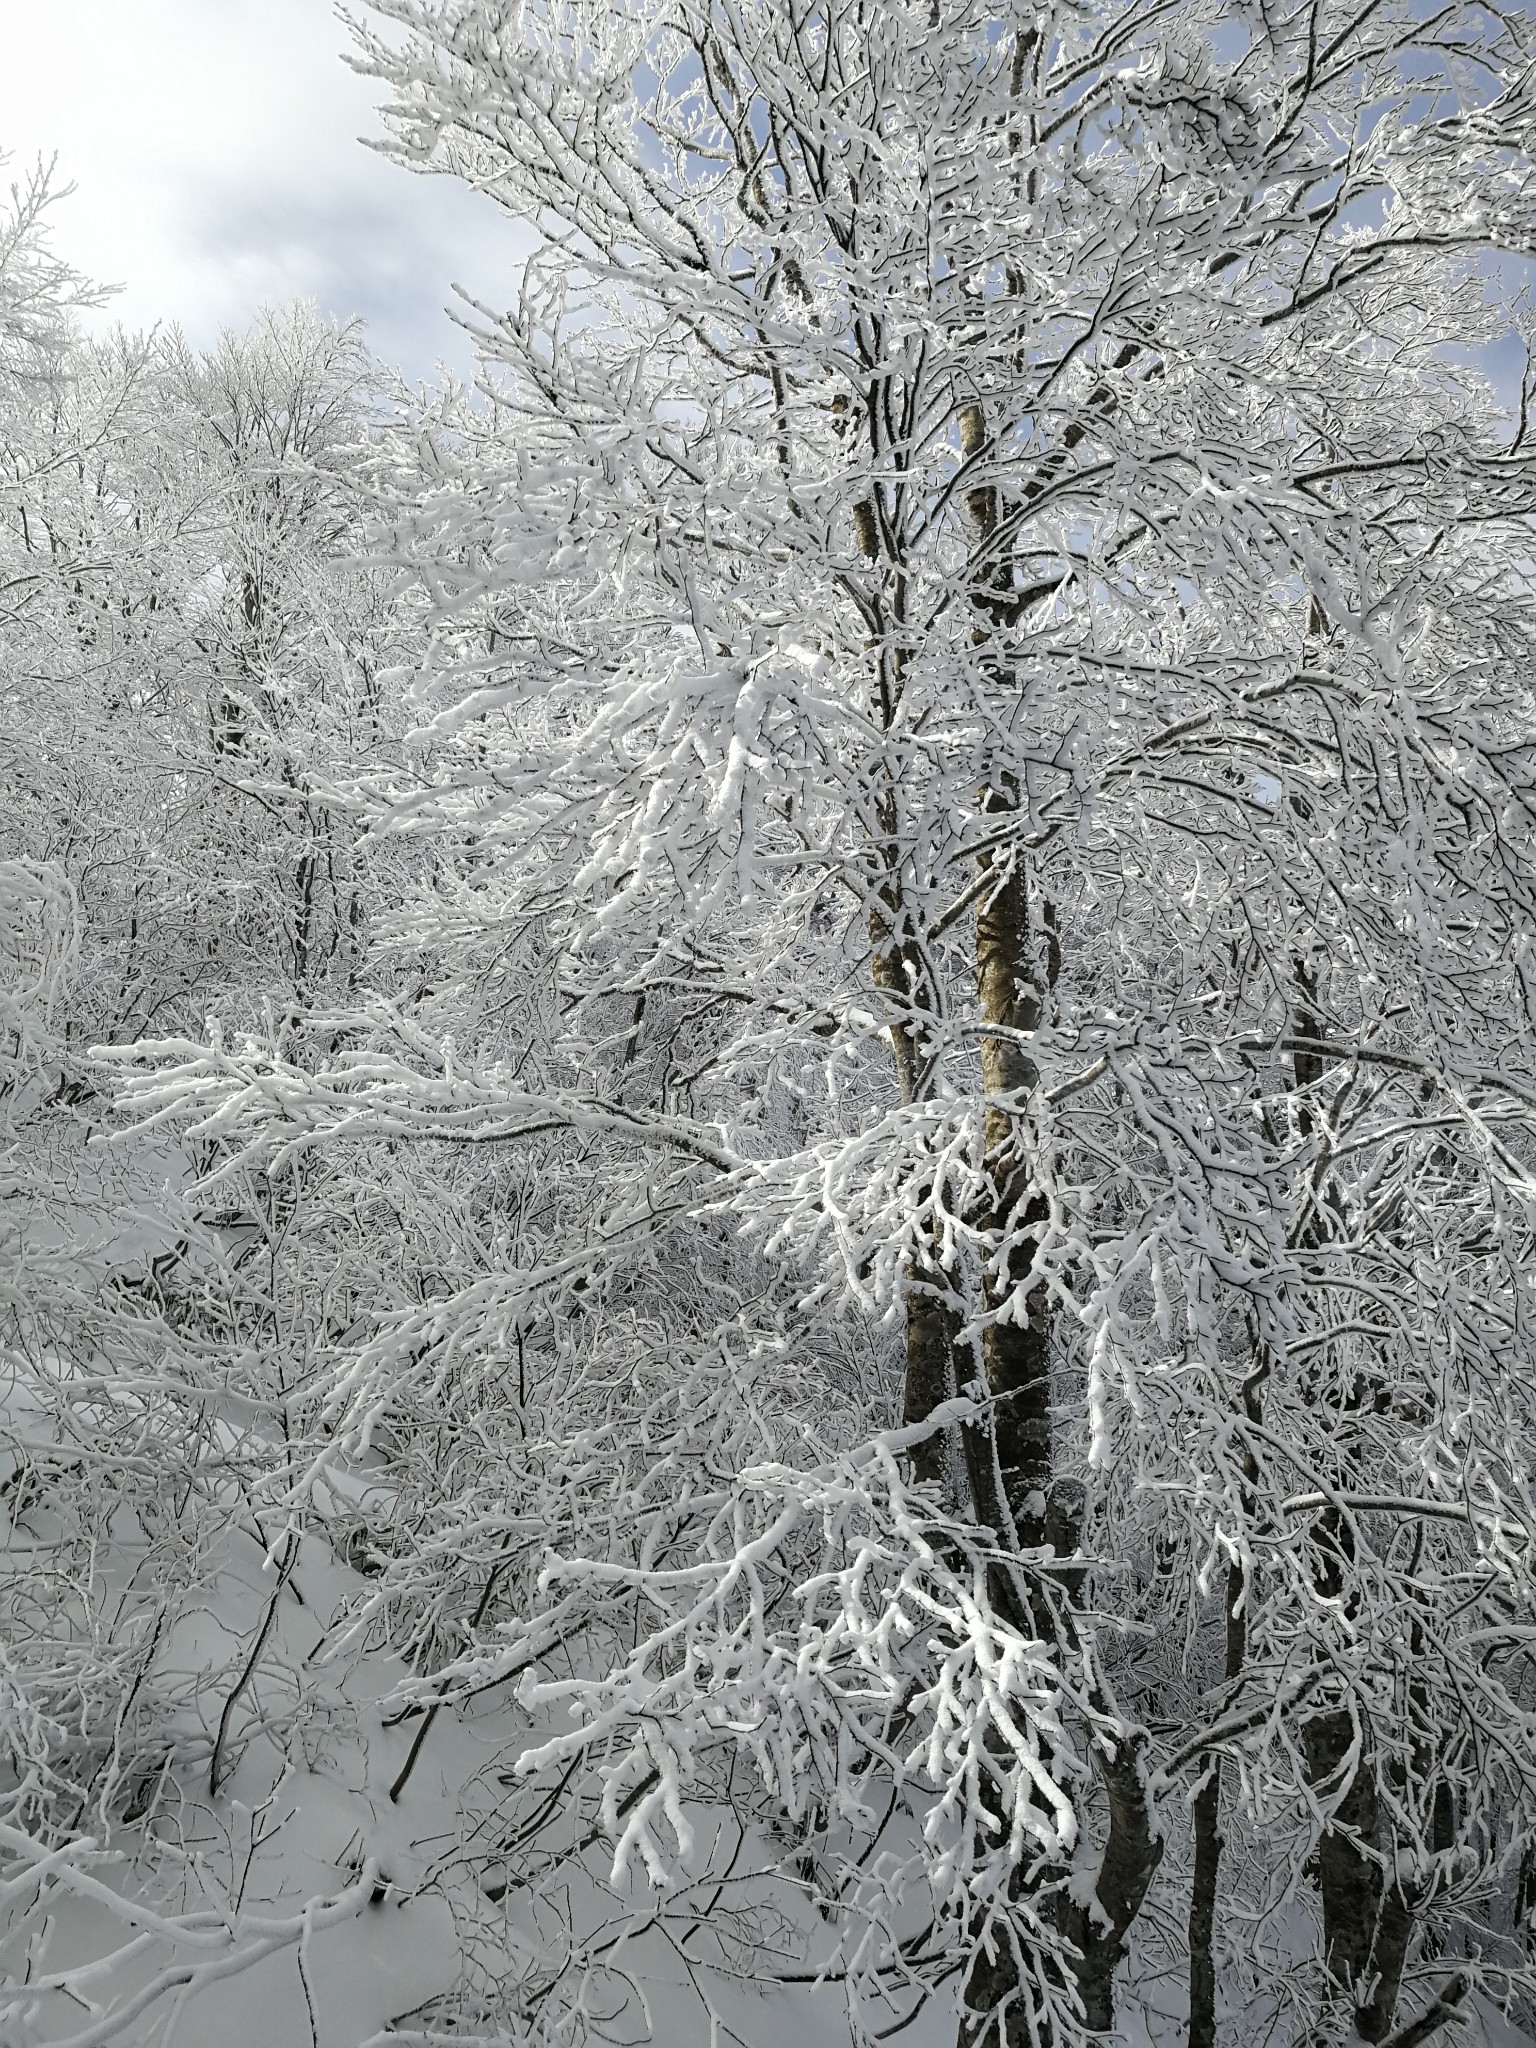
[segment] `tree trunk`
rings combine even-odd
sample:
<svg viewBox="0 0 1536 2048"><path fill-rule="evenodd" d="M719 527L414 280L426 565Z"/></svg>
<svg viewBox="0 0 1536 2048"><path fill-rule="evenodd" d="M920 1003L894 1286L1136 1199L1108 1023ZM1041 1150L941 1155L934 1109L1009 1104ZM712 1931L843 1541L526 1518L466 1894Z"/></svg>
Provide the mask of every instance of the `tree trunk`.
<svg viewBox="0 0 1536 2048"><path fill-rule="evenodd" d="M1114 1975L1125 1951L1128 1935L1162 1859L1164 1843L1156 1831L1142 1771L1143 1737L1132 1735L1119 1742L1108 1755L1096 1747L1094 1756L1109 1805L1110 1828L1091 1905L1064 1903L1061 1915L1063 1928L1079 1951L1077 1974L1086 2031L1105 2034L1115 2026Z"/></svg>
<svg viewBox="0 0 1536 2048"><path fill-rule="evenodd" d="M997 1488L1007 1517L998 1534L1025 1550L1045 1543L1047 1504L1053 1476L1050 1403L1050 1330L1048 1306L1043 1289L1032 1290L1022 1318L1005 1315L1019 1280L1027 1277L1037 1239L1029 1233L1011 1254L1002 1249L1009 1235L1019 1228L1038 1230L1045 1220L1042 1203L1030 1194L1030 1177L1016 1118L1006 1102L1035 1088L1039 1074L1020 1037L1037 1029L1042 1009L1030 957L1027 883L1015 855L987 853L980 858L980 879L989 885L978 907L976 933L977 985L982 1023L1002 1028L981 1038L980 1061L986 1104L984 1119L989 1196L987 1212L980 1220L988 1249L983 1277L983 1304L988 1314L981 1345L985 1384L994 1401L991 1436ZM1014 810L1010 795L989 792L984 808L997 816Z"/></svg>
<svg viewBox="0 0 1536 2048"><path fill-rule="evenodd" d="M1221 1831L1222 1759L1219 1751L1212 1759L1206 1780L1193 1803L1194 1861L1188 1930L1190 2006L1188 2048L1215 2048L1214 1923L1220 1864L1224 1841ZM1241 1566L1234 1560L1227 1573L1224 1676L1229 1686L1240 1676L1246 1653L1245 1581Z"/></svg>
<svg viewBox="0 0 1536 2048"><path fill-rule="evenodd" d="M1340 1793L1342 1773L1350 1773L1317 1849L1317 1879L1324 1924L1325 1998L1335 2009L1347 2003L1357 2028L1370 2023L1369 1988L1383 1899L1383 1871L1378 1857L1379 1799L1369 1751L1369 1730L1345 1704L1311 1717L1300 1732L1310 1786L1331 1795ZM1319 1557L1314 1576L1319 1597L1328 1602L1344 1598L1354 1546L1350 1524L1331 1506L1319 1516L1314 1532ZM1305 960L1294 962L1297 992L1295 1011L1298 1034L1307 1041L1322 1038L1324 1026L1317 1012L1318 980ZM1313 1053L1293 1055L1298 1129L1306 1137L1315 1129L1315 1118L1306 1093L1320 1084L1327 1063ZM1297 1233L1302 1244L1317 1245L1325 1239L1338 1195L1313 1169L1314 1196ZM1378 2034L1365 2034L1366 2039L1383 2039L1391 2015ZM1358 1739L1359 1753L1347 1761Z"/></svg>
<svg viewBox="0 0 1536 2048"><path fill-rule="evenodd" d="M1017 1282L1033 1259L1032 1238L1010 1253L1003 1248L1015 1225L1041 1222L1030 1199L1028 1166L1009 1099L1033 1089L1039 1074L1019 1036L1037 1027L1041 1011L1029 953L1028 884L1017 849L1005 848L979 856L975 952L978 1005L984 1030L980 1045L987 1193L975 1222L983 1252L981 1366L985 1390L994 1402L984 1424L967 1426L961 1436L974 1513L1009 1554L1043 1545L1052 1473L1049 1326L1043 1294L1034 1290L1022 1321L1006 1316ZM1030 2010L1029 1973L1012 1926L1010 1942L988 1955L978 1947L964 1993L973 2017L961 2021L962 2048L1020 2048L1041 2038L1042 2016ZM1002 1562L989 1574L992 1604L1014 1627L1048 1641L1054 1635L1054 1617L1039 1581ZM981 575L971 595L978 620L973 639L984 648L1007 618L995 565ZM996 531L998 508L996 488L984 484L966 492L966 516L984 551ZM970 459L984 444L981 408L971 405L959 416L962 453ZM1002 819L1017 809L1016 790L985 788L981 809Z"/></svg>
<svg viewBox="0 0 1536 2048"><path fill-rule="evenodd" d="M1214 1922L1221 1858L1224 1846L1221 1825L1223 1761L1218 1751L1193 1805L1194 1861L1188 1929L1190 2010L1188 2048L1215 2048ZM1242 1674L1247 1648L1248 1585L1241 1564L1235 1557L1229 1566L1226 1580L1223 1676L1229 1690ZM1263 1349L1241 1389L1241 1407L1249 1422L1258 1424L1262 1413L1262 1390L1273 1362ZM1244 1457L1243 1508L1246 1516L1252 1516L1257 1468L1251 1449Z"/></svg>
<svg viewBox="0 0 1536 2048"><path fill-rule="evenodd" d="M1004 845L979 856L976 962L988 1193L977 1233L984 1250L982 1369L992 1406L989 1430L965 1432L967 1465L977 1512L1014 1551L1036 1551L1059 1532L1051 1416L1051 1318L1045 1289L1032 1287L1019 1316L1016 1295L1034 1265L1047 1212L1034 1180L1016 1104L1036 1087L1039 1073L1025 1041L1039 1026L1043 1007L1031 945L1028 883L1020 847ZM1114 2025L1114 1973L1163 1852L1141 1770L1141 1739L1132 1734L1094 1755L1109 1806L1110 1830L1090 1907L1058 1895L1057 1922L1078 1951L1076 1974L1087 2030L1107 2033ZM962 2025L963 2048L1005 2048L1037 2038L1025 2007L1019 1955L1014 1951L975 1961L966 2002L981 2015L1002 2006L1006 2016ZM1001 1573L993 1599L1017 1626L1069 1648L1072 1634L1038 1571ZM989 649L1019 611L1007 563L982 566L972 588L978 649ZM983 482L966 492L966 510L984 561L1000 517L996 488ZM986 446L981 407L968 404L959 416L962 453L972 459ZM982 811L1000 820L1018 812L1018 788L1007 781L982 791ZM1000 692L1015 686L1004 658L991 653ZM1054 965L1060 946L1052 929L1049 946Z"/></svg>
<svg viewBox="0 0 1536 2048"><path fill-rule="evenodd" d="M1394 2022L1408 1952L1419 1918L1441 1879L1435 1868L1416 1881L1405 1882L1400 1871L1394 1867L1389 1882L1385 1874L1372 1951L1369 1995L1356 2011L1356 2029L1367 2042L1379 2043L1389 2038ZM1446 1856L1456 1842L1456 1812L1453 1792L1432 1739L1424 1689L1416 1685L1410 1690L1411 1706L1419 1733L1414 1742L1412 1769L1420 1784L1432 1784L1428 1833L1430 1850L1437 1859ZM1410 1643L1415 1658L1424 1654L1422 1631L1415 1622Z"/></svg>
<svg viewBox="0 0 1536 2048"><path fill-rule="evenodd" d="M1417 1921L1419 1902L1412 1890L1395 1881L1383 1888L1371 1952L1371 1988L1368 1996L1357 2005L1355 2020L1357 2031L1366 2042L1382 2043L1391 2032L1409 1946Z"/></svg>
<svg viewBox="0 0 1536 2048"><path fill-rule="evenodd" d="M1375 1846L1378 1822L1378 1799L1372 1770L1363 1754L1350 1767L1348 1785L1318 1846L1318 1883L1323 1913L1325 1959L1330 1997L1336 2002L1348 1999L1352 2008L1362 1996L1368 1976L1382 1894L1382 1873L1370 1852ZM1302 1732L1309 1782L1324 1789L1337 1782L1355 1738L1355 1722L1348 1709L1338 1708L1312 1718Z"/></svg>
<svg viewBox="0 0 1536 2048"><path fill-rule="evenodd" d="M989 1445L967 1437L968 1464L979 1515L994 1521L1001 1539L1025 1550L1045 1542L1047 1505L1053 1474L1050 1407L1050 1323L1044 1291L1033 1289L1021 1320L1004 1313L1033 1261L1036 1238L1029 1233L1012 1253L1004 1253L1005 1240L1019 1227L1039 1229L1045 1214L1030 1193L1029 1163L1010 1101L1036 1087L1039 1074L1023 1040L1039 1026L1042 1008L1030 946L1029 893L1021 849L1004 846L979 855L976 965L978 1004L984 1030L980 1046L988 1193L985 1213L977 1219L984 1247L982 1368L993 1402ZM966 516L978 543L979 568L971 592L977 648L991 650L998 634L1010 624L1017 608L1005 562L987 560L1000 520L997 487L983 482L965 493ZM964 406L958 422L963 456L972 461L986 449L985 421L979 405ZM1018 811L1018 791L1011 781L982 790L981 810L1001 821ZM1001 693L1017 686L1005 659L988 652Z"/></svg>
<svg viewBox="0 0 1536 2048"><path fill-rule="evenodd" d="M1215 2014L1214 1925L1220 1861L1224 1843L1220 1830L1222 1760L1219 1753L1212 1758L1205 1781L1195 1799L1193 1810L1194 1859L1188 1930L1189 1964L1189 2003L1188 2048L1215 2048L1216 2035Z"/></svg>
<svg viewBox="0 0 1536 2048"><path fill-rule="evenodd" d="M888 1030L900 1100L905 1107L924 1100L930 1091L932 1056L923 1028L933 1009L924 962L906 930L906 912L898 878L889 869L870 919L874 980L893 1014ZM921 1423L956 1390L955 1348L962 1317L935 1240L930 1235L906 1268L906 1362L903 1391L903 1421L908 1427ZM910 1466L917 1481L942 1485L946 1476L945 1440L938 1432L913 1447ZM890 849L896 842L897 802L894 790L885 792L879 820Z"/></svg>

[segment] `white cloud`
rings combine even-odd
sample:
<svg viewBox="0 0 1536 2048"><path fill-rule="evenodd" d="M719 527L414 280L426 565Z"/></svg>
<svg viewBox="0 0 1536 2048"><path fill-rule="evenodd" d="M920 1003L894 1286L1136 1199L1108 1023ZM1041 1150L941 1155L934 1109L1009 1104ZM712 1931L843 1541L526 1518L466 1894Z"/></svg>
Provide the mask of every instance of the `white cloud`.
<svg viewBox="0 0 1536 2048"><path fill-rule="evenodd" d="M376 351L423 376L441 355L466 366L469 351L443 312L456 281L482 297L502 300L526 242L494 206L444 179L417 178L381 160L356 138L378 132L374 85L349 71L341 59L349 41L323 0L0 0L0 148L12 153L11 176L37 155L58 153L60 174L79 189L55 214L58 252L95 279L124 285L111 314L131 327L175 319L195 342L211 342L222 325L242 326L259 303L311 295L332 313L365 315Z"/></svg>

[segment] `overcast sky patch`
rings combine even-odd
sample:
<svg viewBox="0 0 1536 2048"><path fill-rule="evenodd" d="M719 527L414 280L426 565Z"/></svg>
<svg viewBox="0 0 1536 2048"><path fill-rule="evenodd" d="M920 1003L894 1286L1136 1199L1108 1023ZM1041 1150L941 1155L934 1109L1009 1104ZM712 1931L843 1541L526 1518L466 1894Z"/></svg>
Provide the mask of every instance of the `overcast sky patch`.
<svg viewBox="0 0 1536 2048"><path fill-rule="evenodd" d="M0 148L11 152L10 178L38 156L58 154L60 176L78 189L55 213L58 252L98 281L123 284L110 315L132 328L176 320L196 344L210 343L222 326L242 327L260 304L310 296L335 316L363 315L375 352L418 378L430 376L441 357L466 370L470 348L444 312L455 282L496 303L506 303L525 239L494 205L446 179L416 177L382 160L357 138L378 133L375 85L352 74L342 60L349 40L326 0L50 0L44 9L0 0Z"/></svg>

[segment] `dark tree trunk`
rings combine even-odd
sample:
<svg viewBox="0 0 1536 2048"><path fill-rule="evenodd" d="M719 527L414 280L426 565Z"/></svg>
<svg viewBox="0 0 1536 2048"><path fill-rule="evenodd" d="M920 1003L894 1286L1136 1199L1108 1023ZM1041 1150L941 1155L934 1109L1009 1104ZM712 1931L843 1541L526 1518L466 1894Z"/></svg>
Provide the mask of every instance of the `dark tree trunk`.
<svg viewBox="0 0 1536 2048"><path fill-rule="evenodd" d="M1408 1950L1417 1921L1419 1906L1416 1896L1395 1881L1382 1890L1371 1954L1371 1988L1368 1997L1356 2007L1356 2029L1366 2042L1383 2043L1392 2029Z"/></svg>
<svg viewBox="0 0 1536 2048"><path fill-rule="evenodd" d="M905 1107L924 1100L931 1090L932 1050L925 1036L933 1005L926 964L907 927L906 908L895 867L898 815L896 791L888 790L881 804L880 824L887 841L887 873L870 919L874 981L887 1000L892 1019L888 1029L900 1100ZM906 1362L903 1391L903 1421L910 1427L925 1421L956 1389L956 1338L963 1317L936 1243L930 1238L909 1263L906 1272ZM942 1485L945 1477L945 1441L937 1431L914 1447L910 1457L913 1474L919 1481Z"/></svg>
<svg viewBox="0 0 1536 2048"><path fill-rule="evenodd" d="M987 886L977 913L976 948L978 994L982 1023L1002 1028L981 1038L980 1061L987 1102L985 1121L989 1191L988 1213L979 1220L989 1253L983 1279L983 1302L989 1316L982 1337L982 1364L988 1393L994 1398L992 1436L998 1486L1007 1518L998 1531L1027 1550L1045 1543L1047 1503L1053 1478L1050 1402L1050 1321L1044 1289L1032 1290L1023 1317L1000 1319L1030 1265L1045 1211L1030 1189L1030 1174L1017 1121L1006 1102L1035 1088L1039 1074L1020 1037L1037 1029L1042 1011L1030 960L1027 882L1016 859L984 854L978 878ZM992 1252L1021 1221L1031 1231L1014 1257L1024 1269L998 1267L1002 1252ZM985 807L997 815L1014 809L1007 796L991 795Z"/></svg>
<svg viewBox="0 0 1536 2048"><path fill-rule="evenodd" d="M959 2048L1052 2048L1052 2030L1048 2013L1036 2008L1033 1973L1036 1963L1013 1945L1018 1935L1014 1925L994 1925L995 1948L990 1956L978 1945L965 1984L965 2001L968 2011L959 2028ZM1057 1986L1057 1996L1064 1998L1064 1986ZM1015 1888L1015 1896L1022 1894L1022 1885Z"/></svg>
<svg viewBox="0 0 1536 2048"><path fill-rule="evenodd" d="M1216 2048L1214 1944L1215 1911L1224 1839L1221 1832L1222 1760L1219 1751L1212 1759L1205 1782L1196 1797L1193 1812L1194 1860L1188 1932L1190 2006L1188 2048ZM1241 1566L1235 1561L1229 1566L1226 1583L1224 1676L1229 1686L1240 1676L1246 1653L1245 1581Z"/></svg>
<svg viewBox="0 0 1536 2048"><path fill-rule="evenodd" d="M1393 2027L1408 1953L1419 1920L1439 1881L1439 1872L1431 1871L1418 1881L1405 1884L1395 1868L1389 1882L1384 1872L1371 1961L1370 1992L1356 2011L1356 2029L1368 2043L1387 2041ZM1430 1850L1438 1859L1454 1847L1456 1831L1455 1799L1432 1740L1428 1703L1423 1686L1410 1687L1411 1706L1418 1733L1413 1745L1411 1768L1420 1788L1430 1785L1428 1839ZM1415 1658L1423 1654L1422 1634L1416 1622L1409 1641Z"/></svg>
<svg viewBox="0 0 1536 2048"><path fill-rule="evenodd" d="M1043 1005L1031 945L1029 890L1022 846L1004 843L979 857L976 958L988 1195L977 1233L984 1251L982 1370L992 1405L989 1429L965 1431L966 1462L977 1515L1018 1551L1037 1551L1060 1532L1063 1504L1056 1498L1051 1409L1051 1318L1044 1287L1029 1288L1022 1316L1015 1313L1020 1285L1030 1279L1046 1219L1016 1105L1039 1081L1026 1041L1040 1023ZM1130 1736L1095 1757L1109 1806L1110 1829L1091 1908L1060 1898L1057 1920L1079 1953L1077 1983L1089 2031L1107 2032L1114 2024L1114 1973L1162 1854L1142 1773L1139 1740ZM1018 686L998 641L1020 614L1010 563L994 549L1001 513L996 486L979 480L965 496L966 514L978 544L972 592L976 646L1004 695ZM963 2048L1007 2048L1032 2039L1019 1956L1001 1950L992 1960L978 1955L965 1996L979 2020L961 2027ZM1035 1565L999 1574L993 1600L1019 1626L1068 1648L1073 1627L1057 1601L1077 1589L1061 1580L1050 1590ZM984 455L988 436L980 405L963 406L958 421L963 456L972 461ZM1019 790L1006 782L983 789L982 808L1000 821L1018 812ZM1015 50L1016 77L1033 45L1033 34L1021 35ZM1059 959L1059 939L1052 928L1046 949L1053 968ZM1015 1235L1018 1241L1006 1259L1000 1247ZM1006 2017L987 2019L1000 2005Z"/></svg>
<svg viewBox="0 0 1536 2048"><path fill-rule="evenodd" d="M1065 1905L1062 1914L1064 1928L1080 1952L1077 1974L1087 2031L1105 2033L1114 2028L1114 1974L1125 1952L1128 1935L1162 1859L1164 1843L1155 1830L1142 1770L1142 1739L1132 1736L1117 1744L1110 1756L1095 1750L1095 1759L1109 1805L1110 1827L1091 1906Z"/></svg>
<svg viewBox="0 0 1536 2048"><path fill-rule="evenodd" d="M1326 1999L1336 2010L1347 2006L1357 2031L1367 2040L1382 2040L1389 2029L1413 1918L1390 1908L1383 1923L1385 1882L1379 1850L1379 1801L1368 1728L1346 1704L1313 1715L1302 1728L1302 1745L1309 1784L1334 1802L1333 1815L1317 1847L1317 1880L1323 1920ZM1313 1576L1321 1600L1349 1602L1349 1569L1355 1559L1353 1535L1348 1520L1330 1506L1313 1528L1317 1560ZM1312 1173L1310 1199L1297 1228L1300 1243L1316 1246L1329 1235L1338 1197L1320 1158ZM1295 961L1297 1030L1302 1039L1320 1040L1325 1028L1317 1012L1318 982L1305 961ZM1308 1092L1320 1084L1327 1062L1313 1053L1294 1054L1298 1130L1310 1136L1316 1122ZM1387 1952L1402 1942L1388 2004L1378 2002L1386 1987L1376 1976L1378 1936L1385 1935ZM1356 1394L1339 1408L1341 1432Z"/></svg>
<svg viewBox="0 0 1536 2048"><path fill-rule="evenodd" d="M1189 2048L1216 2048L1214 1942L1215 1911L1224 1841L1221 1830L1223 1760L1219 1752L1212 1759L1206 1779L1195 1799L1193 1813L1194 1859L1188 1932L1189 1954ZM1243 1672L1247 1649L1248 1584L1240 1562L1232 1560L1226 1578L1223 1675L1230 1690ZM1261 1348L1254 1366L1241 1387L1240 1404L1246 1419L1255 1425L1261 1421L1263 1389L1273 1364L1269 1353ZM1251 1449L1244 1457L1242 1498L1245 1515L1253 1516L1257 1470Z"/></svg>
<svg viewBox="0 0 1536 2048"><path fill-rule="evenodd" d="M1209 1764L1207 1777L1196 1797L1193 1810L1194 1859L1188 1931L1189 1957L1189 2005L1188 2048L1216 2048L1214 1944L1215 1908L1221 1855L1224 1844L1220 1829L1222 1763L1219 1754Z"/></svg>
<svg viewBox="0 0 1536 2048"><path fill-rule="evenodd" d="M1354 2005L1362 1997L1368 1976L1382 1894L1382 1869L1373 1856L1378 1826L1378 1798L1372 1768L1363 1754L1349 1767L1350 1778L1318 1848L1318 1884L1323 1913L1325 1962L1331 1998ZM1355 1737L1355 1723L1349 1711L1340 1707L1312 1718L1302 1732L1309 1782L1329 1794L1337 1786Z"/></svg>
<svg viewBox="0 0 1536 2048"><path fill-rule="evenodd" d="M943 1283L911 1266L907 1272L906 1350L907 1358L904 1382L903 1421L908 1427L924 1422L954 1391L954 1358L960 1321L957 1304L940 1292ZM942 1485L945 1475L944 1437L937 1429L911 1451L912 1471L918 1480Z"/></svg>

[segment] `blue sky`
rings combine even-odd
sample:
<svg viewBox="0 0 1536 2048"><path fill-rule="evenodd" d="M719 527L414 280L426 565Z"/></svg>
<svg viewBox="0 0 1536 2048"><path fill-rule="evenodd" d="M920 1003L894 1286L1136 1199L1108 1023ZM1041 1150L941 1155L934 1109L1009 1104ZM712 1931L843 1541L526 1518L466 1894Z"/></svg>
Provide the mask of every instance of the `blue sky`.
<svg viewBox="0 0 1536 2048"><path fill-rule="evenodd" d="M493 302L507 302L520 237L494 206L445 179L416 177L379 159L356 138L377 132L373 87L341 62L349 41L328 0L0 0L0 148L12 154L7 181L39 154L58 154L60 176L78 189L55 213L58 252L95 279L125 286L110 314L133 328L174 319L196 343L210 343L223 325L241 327L260 303L310 296L334 314L363 314L375 351L419 378L430 377L440 356L467 370L471 351L443 313L455 281Z"/></svg>

